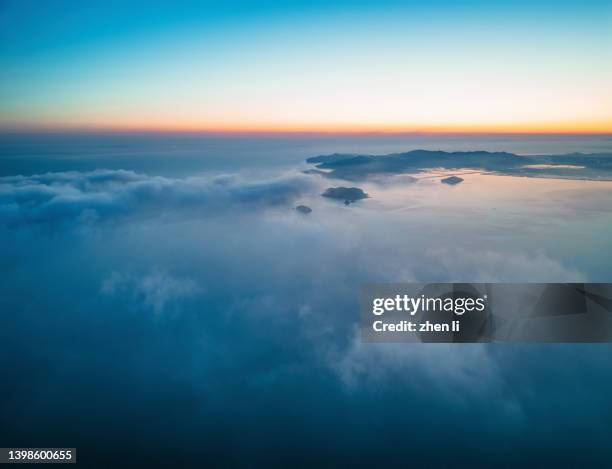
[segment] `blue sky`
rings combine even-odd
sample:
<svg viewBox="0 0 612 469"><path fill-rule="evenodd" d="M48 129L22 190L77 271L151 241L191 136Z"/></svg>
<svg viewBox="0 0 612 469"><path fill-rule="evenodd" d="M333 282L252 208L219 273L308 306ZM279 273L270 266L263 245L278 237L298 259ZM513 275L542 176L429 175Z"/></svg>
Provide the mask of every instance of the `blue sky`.
<svg viewBox="0 0 612 469"><path fill-rule="evenodd" d="M8 2L0 6L1 89L0 122L3 126L84 127L237 130L360 130L495 129L603 131L612 130L611 8L608 2L337 2L51 2Z"/></svg>

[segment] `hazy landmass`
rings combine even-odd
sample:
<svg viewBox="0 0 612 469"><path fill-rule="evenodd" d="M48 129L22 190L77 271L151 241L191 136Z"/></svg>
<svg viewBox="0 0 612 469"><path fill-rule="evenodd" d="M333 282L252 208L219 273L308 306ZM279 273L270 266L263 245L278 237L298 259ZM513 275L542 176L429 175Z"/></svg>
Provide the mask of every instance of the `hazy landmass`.
<svg viewBox="0 0 612 469"><path fill-rule="evenodd" d="M318 173L330 177L351 180L361 180L376 174L393 174L416 173L433 169L462 169L466 168L509 175L536 177L555 177L573 179L585 179L612 180L612 153L587 154L577 153L558 155L518 155L513 153L480 151L454 152L419 150L406 152L379 156L352 154L338 154L324 155L308 158L307 162L316 165L316 169L307 170L308 173Z"/></svg>

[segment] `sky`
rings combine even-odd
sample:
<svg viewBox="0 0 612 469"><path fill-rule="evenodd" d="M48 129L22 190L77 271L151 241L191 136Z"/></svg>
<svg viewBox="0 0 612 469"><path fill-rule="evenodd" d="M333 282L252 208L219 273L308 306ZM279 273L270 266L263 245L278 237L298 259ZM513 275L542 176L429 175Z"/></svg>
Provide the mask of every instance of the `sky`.
<svg viewBox="0 0 612 469"><path fill-rule="evenodd" d="M485 2L476 1L336 2L173 2L137 1L47 2L0 0L0 129L81 129L227 131L306 131L527 132L612 133L612 3L608 1L545 1Z"/></svg>

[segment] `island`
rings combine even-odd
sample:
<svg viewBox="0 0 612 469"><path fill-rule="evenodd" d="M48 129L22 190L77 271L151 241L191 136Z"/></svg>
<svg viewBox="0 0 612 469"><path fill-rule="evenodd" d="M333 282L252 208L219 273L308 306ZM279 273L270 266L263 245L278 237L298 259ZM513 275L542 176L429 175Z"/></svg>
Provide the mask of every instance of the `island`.
<svg viewBox="0 0 612 469"><path fill-rule="evenodd" d="M362 181L373 175L413 174L438 169L455 170L466 169L508 175L534 177L553 177L573 179L612 180L612 153L598 153L588 154L576 153L556 155L519 155L507 152L471 151L460 151L454 152L423 150L413 150L408 152L383 155L336 154L315 156L307 159L307 163L314 165L314 168L306 169L306 173L319 175L327 178L340 179L351 181Z"/></svg>
<svg viewBox="0 0 612 469"><path fill-rule="evenodd" d="M302 214L308 214L312 212L312 209L309 207L305 205L299 205L294 209L298 212Z"/></svg>
<svg viewBox="0 0 612 469"><path fill-rule="evenodd" d="M460 177L456 176L452 176L445 178L441 179L441 183L449 185L455 185L460 183L464 181L464 179Z"/></svg>
<svg viewBox="0 0 612 469"><path fill-rule="evenodd" d="M359 200L369 198L369 195L359 188L355 187L330 187L321 195L324 197L340 200L344 200L344 204L348 205Z"/></svg>

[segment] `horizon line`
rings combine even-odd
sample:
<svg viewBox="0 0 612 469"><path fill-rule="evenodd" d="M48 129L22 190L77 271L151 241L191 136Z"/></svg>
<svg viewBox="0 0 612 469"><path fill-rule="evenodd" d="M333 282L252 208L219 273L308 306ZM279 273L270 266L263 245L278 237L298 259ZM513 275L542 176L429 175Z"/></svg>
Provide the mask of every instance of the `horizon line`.
<svg viewBox="0 0 612 469"><path fill-rule="evenodd" d="M491 127L483 129L475 127L440 127L413 129L370 127L343 127L314 128L310 127L296 128L261 127L254 128L181 127L159 126L65 126L0 126L0 134L60 134L64 133L119 134L199 134L222 135L391 135L513 135L549 135L568 136L575 135L612 136L612 128L597 129L585 128L543 128L535 126L531 127Z"/></svg>

